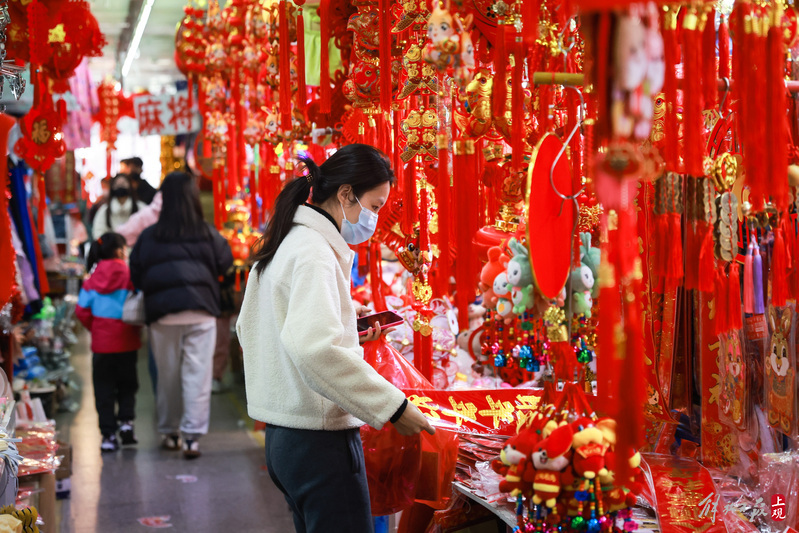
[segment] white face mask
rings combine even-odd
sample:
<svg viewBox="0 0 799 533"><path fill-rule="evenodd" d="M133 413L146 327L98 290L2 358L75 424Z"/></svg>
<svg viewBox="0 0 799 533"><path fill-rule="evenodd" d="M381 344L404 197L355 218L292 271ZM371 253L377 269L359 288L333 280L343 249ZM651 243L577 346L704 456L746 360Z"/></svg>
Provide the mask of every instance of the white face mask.
<svg viewBox="0 0 799 533"><path fill-rule="evenodd" d="M358 222L354 224L348 221L342 203L341 205L344 216L341 227L341 234L347 244L356 245L365 242L370 239L375 232L378 220L378 215L372 211L365 209L356 196L356 200L361 208Z"/></svg>

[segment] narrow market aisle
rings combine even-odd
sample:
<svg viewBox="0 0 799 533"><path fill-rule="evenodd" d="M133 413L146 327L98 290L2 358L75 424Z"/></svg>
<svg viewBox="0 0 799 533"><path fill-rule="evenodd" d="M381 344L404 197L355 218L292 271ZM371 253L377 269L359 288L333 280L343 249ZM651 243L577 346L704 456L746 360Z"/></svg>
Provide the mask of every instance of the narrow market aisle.
<svg viewBox="0 0 799 533"><path fill-rule="evenodd" d="M111 454L100 454L100 439L91 380L91 356L87 335L82 334L80 343L74 347L72 361L75 368L75 379L80 385L80 408L77 413L59 415L57 420L60 437L73 445L73 468L71 497L60 504L61 523L57 530L63 533L110 533L145 532L155 527L167 527L174 532L215 533L222 531L273 533L294 531L287 503L271 482L264 466L263 448L247 427L243 385L233 385L231 392L212 396L210 433L201 441L202 457L191 461L183 459L182 453L161 450L155 423L155 400L147 367L146 350L140 351L138 368L140 385L136 409L136 428L139 444ZM152 518L150 526L142 525L139 519Z"/></svg>

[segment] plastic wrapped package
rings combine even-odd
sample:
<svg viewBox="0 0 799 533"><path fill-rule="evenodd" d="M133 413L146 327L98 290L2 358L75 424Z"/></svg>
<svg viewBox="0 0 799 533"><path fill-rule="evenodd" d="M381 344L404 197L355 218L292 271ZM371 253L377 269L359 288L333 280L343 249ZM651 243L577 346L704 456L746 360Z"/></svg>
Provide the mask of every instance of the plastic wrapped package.
<svg viewBox="0 0 799 533"><path fill-rule="evenodd" d="M764 364L765 391L764 408L770 425L786 435L796 436L796 314L794 306L791 304L782 308L769 307L768 313L769 331L770 336Z"/></svg>
<svg viewBox="0 0 799 533"><path fill-rule="evenodd" d="M23 476L55 471L60 466L60 461L56 455L58 446L56 440L54 422L17 426L17 437L22 439L18 446L19 454L24 458L19 467L18 476Z"/></svg>
<svg viewBox="0 0 799 533"><path fill-rule="evenodd" d="M364 425L361 430L372 511L373 515L378 516L393 514L413 504L420 472L422 439L419 435L408 437L400 435L389 422L379 431ZM394 348L384 340L380 340L364 345L365 358L382 376L398 388L430 388L429 382Z"/></svg>
<svg viewBox="0 0 799 533"><path fill-rule="evenodd" d="M472 476L472 482L475 493L476 494L490 503L494 503L507 498L507 494L503 493L499 490L499 485L505 478L494 471L491 467L491 461L480 461L475 464Z"/></svg>
<svg viewBox="0 0 799 533"><path fill-rule="evenodd" d="M764 454L760 466L757 490L758 497L762 497L770 515L759 526L770 528L761 530L775 533L784 531L787 526L799 529L799 508L796 504L799 500L799 455L796 451L789 453Z"/></svg>
<svg viewBox="0 0 799 533"><path fill-rule="evenodd" d="M719 412L721 418L740 431L746 431L749 419L749 406L750 406L747 383L748 366L740 331L731 331L720 335L719 370L720 377Z"/></svg>

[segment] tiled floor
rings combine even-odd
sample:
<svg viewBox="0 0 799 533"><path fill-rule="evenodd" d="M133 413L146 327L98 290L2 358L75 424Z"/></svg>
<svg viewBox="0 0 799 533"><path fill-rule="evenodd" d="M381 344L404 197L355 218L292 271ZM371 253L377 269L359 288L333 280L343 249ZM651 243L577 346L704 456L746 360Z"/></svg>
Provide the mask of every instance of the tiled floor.
<svg viewBox="0 0 799 533"><path fill-rule="evenodd" d="M209 533L228 532L290 533L293 529L290 513L284 499L271 482L264 468L263 445L250 430L250 421L246 416L243 385L235 385L230 392L212 396L210 433L201 441L202 458L192 461L183 460L181 453L161 450L155 430L155 404L144 351L140 354L139 369L140 390L137 399L137 424L138 446L112 454L99 454L100 438L91 382L91 356L84 336L73 350L73 365L76 370L76 381L80 383L80 409L76 414L59 414L57 421L61 438L73 444L73 469L71 498L60 503L60 528L45 530L66 533L112 533L145 532L151 529L138 523L141 517L168 517L169 530L176 532Z"/></svg>

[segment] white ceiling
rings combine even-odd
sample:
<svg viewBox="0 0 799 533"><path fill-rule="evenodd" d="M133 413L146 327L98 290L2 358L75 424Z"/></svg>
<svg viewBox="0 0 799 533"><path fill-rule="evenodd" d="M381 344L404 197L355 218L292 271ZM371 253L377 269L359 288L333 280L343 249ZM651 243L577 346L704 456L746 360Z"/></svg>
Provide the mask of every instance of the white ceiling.
<svg viewBox="0 0 799 533"><path fill-rule="evenodd" d="M184 15L183 9L187 4L187 0L155 0L139 48L137 56L124 83L126 91L145 89L158 93L166 86L173 85L175 81L185 79L177 69L174 62L174 40L176 28ZM99 82L107 76L119 79L121 66L127 51L127 46L141 8L142 0L90 0L91 8L109 44L105 47L103 57L90 59L90 68L94 80ZM125 40L125 50L119 50L121 38Z"/></svg>

